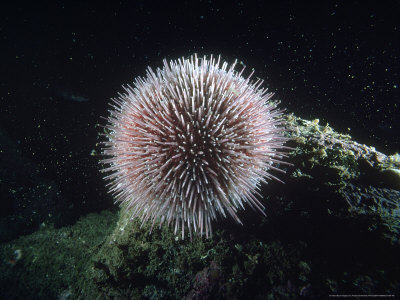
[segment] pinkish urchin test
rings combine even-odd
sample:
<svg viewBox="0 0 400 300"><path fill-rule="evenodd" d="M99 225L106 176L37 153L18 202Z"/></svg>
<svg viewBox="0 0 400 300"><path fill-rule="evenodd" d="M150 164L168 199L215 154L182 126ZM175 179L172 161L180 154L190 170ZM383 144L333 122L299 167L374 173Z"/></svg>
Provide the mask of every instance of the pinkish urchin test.
<svg viewBox="0 0 400 300"><path fill-rule="evenodd" d="M103 161L110 192L128 210L132 217L154 224L167 224L173 227L175 234L190 235L196 233L210 237L212 233L212 223L219 217L230 217L239 223L238 211L250 206L265 214L259 189L260 184L276 177L269 171L277 168L284 154L282 150L284 142L281 114L276 101L271 101L272 94L261 87L262 80L252 80L250 75L242 78L243 68L236 70L236 65L221 61L220 57L200 57L194 55L189 58L183 58L168 62L164 60L163 67L154 71L148 67L146 77L136 79L132 85L124 86L124 92L112 101L106 129L108 133L103 152L107 157Z"/></svg>

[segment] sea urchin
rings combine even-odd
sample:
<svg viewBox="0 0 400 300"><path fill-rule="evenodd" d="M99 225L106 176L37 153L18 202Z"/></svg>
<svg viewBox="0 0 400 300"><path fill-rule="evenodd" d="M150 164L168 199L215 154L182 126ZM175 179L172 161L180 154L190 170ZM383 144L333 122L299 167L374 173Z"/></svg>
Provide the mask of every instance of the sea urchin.
<svg viewBox="0 0 400 300"><path fill-rule="evenodd" d="M184 239L186 229L192 236L192 231L211 236L211 223L220 213L224 218L228 214L238 222L237 210L244 207L244 202L263 212L264 207L257 198L260 182L275 177L268 172L281 160L284 140L282 133L280 114L275 102L270 101L272 94L261 88L262 80L250 82L251 75L244 79L241 72L234 71L236 62L230 66L226 62L220 63L220 58L199 58L194 55L187 59L182 58L168 63L165 59L163 68L154 72L148 67L146 78L137 78L133 86L124 86L125 92L112 101L110 113L106 127L108 141L104 143L103 154L110 157L101 161L107 165L103 171L112 173L104 178L110 180L110 190L121 203L131 212L133 217L139 217L143 223L148 221L174 224L175 234L180 230Z"/></svg>

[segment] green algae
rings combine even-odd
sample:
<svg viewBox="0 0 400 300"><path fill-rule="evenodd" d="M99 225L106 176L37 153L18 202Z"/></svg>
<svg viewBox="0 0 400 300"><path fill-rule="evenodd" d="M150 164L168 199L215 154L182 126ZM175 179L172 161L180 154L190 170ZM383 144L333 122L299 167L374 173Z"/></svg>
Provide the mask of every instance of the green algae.
<svg viewBox="0 0 400 300"><path fill-rule="evenodd" d="M4 262L1 267L2 281L10 290L10 295L15 297L61 299L269 299L325 298L330 294L393 294L400 286L400 271L398 255L400 248L400 218L398 181L399 163L398 154L387 156L368 146L355 143L349 135L338 133L328 125L321 126L317 120L309 121L289 115L286 120L291 149L288 160L294 165L287 168L286 185L274 182L262 187L267 218L247 209L239 214L245 225L241 226L229 220L221 220L213 225L215 229L213 237L209 239L195 235L183 240L175 235L171 227L146 224L142 224L137 220L131 220L129 212L123 209L118 213L105 212L86 216L73 226L57 229L45 226L35 233L2 245L0 249ZM20 258L16 261L16 251L20 249Z"/></svg>
<svg viewBox="0 0 400 300"><path fill-rule="evenodd" d="M116 220L116 215L108 211L97 214L90 214L82 218L73 226L56 229L52 226L43 224L38 231L30 235L23 236L11 242L0 245L0 255L3 259L0 269L0 279L2 295L6 295L8 299L56 299L60 297L70 297L77 285L82 282L82 275L88 267L91 255L96 252L98 247L109 233ZM17 250L21 251L21 256L17 261L13 253Z"/></svg>

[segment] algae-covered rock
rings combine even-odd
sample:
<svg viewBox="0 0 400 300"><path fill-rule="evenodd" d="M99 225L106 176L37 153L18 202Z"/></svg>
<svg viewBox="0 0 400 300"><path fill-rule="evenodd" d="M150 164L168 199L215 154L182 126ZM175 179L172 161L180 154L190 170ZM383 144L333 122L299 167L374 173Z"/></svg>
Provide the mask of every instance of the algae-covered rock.
<svg viewBox="0 0 400 300"><path fill-rule="evenodd" d="M397 155L387 156L370 147L356 143L349 135L336 133L330 126L320 126L318 120L308 121L289 115L287 119L289 146L293 148L288 159L293 165L286 169L285 185L274 182L262 187L267 216L263 217L248 209L239 215L245 225L241 226L229 220L221 220L214 225L216 232L210 240L198 236L182 240L173 233L173 229L166 226L151 228L151 224L141 224L136 220L131 220L129 212L122 210L116 227L96 255L87 276L89 284L81 293L106 299L213 299L267 299L304 297L319 299L330 294L394 294L399 287L400 272L398 255L399 251L399 160Z"/></svg>
<svg viewBox="0 0 400 300"><path fill-rule="evenodd" d="M116 221L116 214L109 211L104 211L97 214L90 214L82 218L74 225L56 229L52 226L43 224L39 230L29 235L23 236L8 243L0 244L0 299L76 299L79 294L76 291L86 284L83 274L91 267L90 258L97 253L105 237L109 235Z"/></svg>
<svg viewBox="0 0 400 300"><path fill-rule="evenodd" d="M239 214L243 227L228 219L221 219L213 224L214 234L210 239L198 236L182 239L174 234L173 227L142 224L122 208L118 214L105 211L101 214L93 214L83 217L74 226L59 228L45 227L34 233L0 245L3 264L0 270L1 298L8 299L256 299L323 299L331 295L355 294L362 295L395 295L400 289L399 192L399 155L386 156L373 148L353 141L349 135L336 133L329 125L321 126L317 120L309 121L289 115L287 121L289 151L287 160L292 166L283 166L287 174L279 176L286 184L274 181L260 187L267 218L248 208Z"/></svg>

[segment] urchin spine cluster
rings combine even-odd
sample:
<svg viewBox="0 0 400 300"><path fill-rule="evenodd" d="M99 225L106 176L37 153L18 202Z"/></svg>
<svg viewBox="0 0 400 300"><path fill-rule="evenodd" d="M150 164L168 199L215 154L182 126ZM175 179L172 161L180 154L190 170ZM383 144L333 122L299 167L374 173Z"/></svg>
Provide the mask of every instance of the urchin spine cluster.
<svg viewBox="0 0 400 300"><path fill-rule="evenodd" d="M230 66L226 62L220 63L220 58L199 58L194 55L187 59L182 58L168 63L165 59L163 68L155 71L148 67L146 78L137 78L133 86L124 86L125 93L112 100L110 113L106 127L108 132L103 153L110 157L101 161L108 166L102 170L112 173L105 177L109 181L110 191L132 213L132 217L138 217L144 222L174 223L175 233L181 231L183 239L187 228L191 237L192 231L211 236L211 223L220 213L224 218L228 214L241 224L236 211L246 203L262 212L264 208L256 196L261 197L257 191L260 182L275 177L267 170L275 169L274 164L280 162L284 140L280 118L281 113L270 99L272 94L261 88L262 80L250 81L251 74L246 79L241 76L244 68L239 72L235 71L236 62Z"/></svg>

